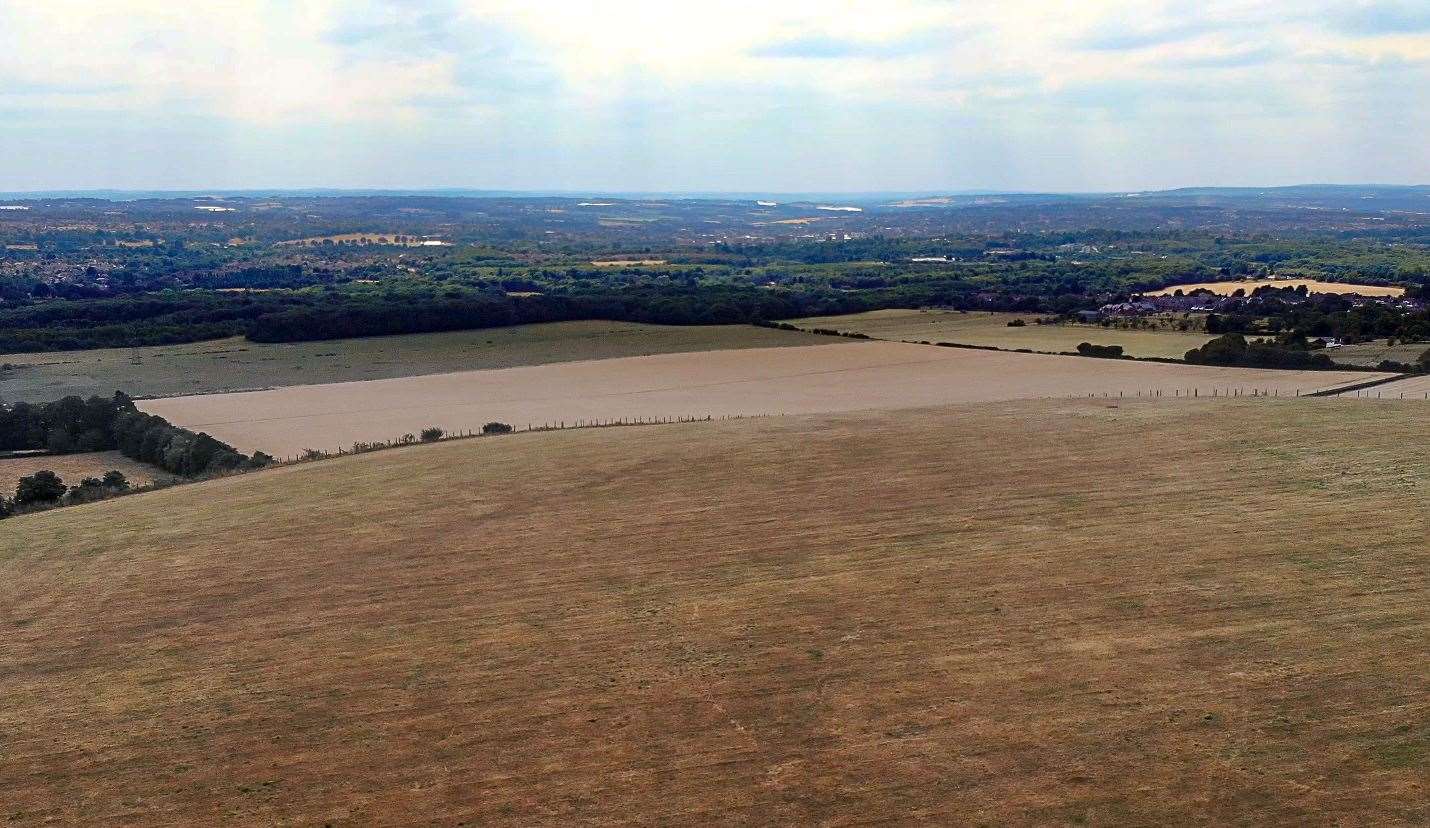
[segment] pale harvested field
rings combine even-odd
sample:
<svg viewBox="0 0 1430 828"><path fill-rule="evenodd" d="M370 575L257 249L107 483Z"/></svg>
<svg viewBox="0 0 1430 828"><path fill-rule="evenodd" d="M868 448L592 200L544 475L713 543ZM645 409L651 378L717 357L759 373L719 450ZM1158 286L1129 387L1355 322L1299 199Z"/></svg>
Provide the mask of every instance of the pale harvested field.
<svg viewBox="0 0 1430 828"><path fill-rule="evenodd" d="M1245 280L1179 284L1145 294L1149 296L1170 295L1177 290L1189 292L1203 288L1219 295L1228 296L1242 288L1248 295L1258 287L1269 286L1285 289L1306 286L1309 292L1339 294L1355 293L1364 296L1402 296L1405 288L1321 281L1310 279L1287 279L1283 280Z"/></svg>
<svg viewBox="0 0 1430 828"><path fill-rule="evenodd" d="M387 440L432 424L450 430L474 430L495 419L519 427L580 420L670 416L794 414L879 408L890 409L1006 399L1078 395L1191 391L1265 390L1289 395L1382 376L1363 372L1303 372L1222 368L968 350L885 342L851 342L816 346L664 355L316 386L300 386L250 393L181 397L141 402L141 407L191 429L205 431L246 451L258 448L281 457L308 448L332 450L360 441Z"/></svg>
<svg viewBox="0 0 1430 828"><path fill-rule="evenodd" d="M1430 422L1403 403L1261 400L1028 401L945 409L542 434L446 443L304 465L0 522L0 800L9 825L764 825L768 824L1422 826L1430 822L1430 603L1426 444Z"/></svg>
<svg viewBox="0 0 1430 828"><path fill-rule="evenodd" d="M240 338L167 346L26 354L0 355L0 362L22 367L0 373L0 387L6 400L50 401L71 394L108 396L118 389L135 396L159 396L372 379L677 352L812 344L827 341L813 335L746 326L665 326L603 321L579 321L466 331L279 344L252 343Z"/></svg>
<svg viewBox="0 0 1430 828"><path fill-rule="evenodd" d="M1430 393L1430 375L1421 375L1407 378L1367 389L1358 393L1362 397L1375 397L1383 399L1398 398L1421 400L1425 400ZM1345 396L1357 396L1352 391ZM1430 416L1429 411L1421 416Z"/></svg>
<svg viewBox="0 0 1430 828"><path fill-rule="evenodd" d="M862 333L875 338L897 341L930 341L1051 352L1074 352L1078 344L1088 342L1097 345L1121 345L1128 356L1182 359L1187 351L1201 346L1214 337L1202 332L1184 332L1165 330L1127 330L1080 324L1037 325L1034 321L1042 314L1032 314L896 309L853 314L788 320L803 329L820 328ZM1021 318L1026 324L1021 327L1009 327L1007 322Z"/></svg>
<svg viewBox="0 0 1430 828"><path fill-rule="evenodd" d="M0 496L12 496L20 478L31 475L40 470L54 471L68 485L76 485L85 477L101 477L106 471L117 470L124 474L132 485L140 486L152 483L157 478L169 479L173 477L158 468L132 460L117 451L106 451L50 456L34 456L0 459Z"/></svg>
<svg viewBox="0 0 1430 828"><path fill-rule="evenodd" d="M423 246L423 242L430 240L417 235L378 233L349 233L325 236L313 237L276 242L276 246L319 246L326 242L337 244L356 243L418 247ZM442 245L451 246L449 242L443 241Z"/></svg>

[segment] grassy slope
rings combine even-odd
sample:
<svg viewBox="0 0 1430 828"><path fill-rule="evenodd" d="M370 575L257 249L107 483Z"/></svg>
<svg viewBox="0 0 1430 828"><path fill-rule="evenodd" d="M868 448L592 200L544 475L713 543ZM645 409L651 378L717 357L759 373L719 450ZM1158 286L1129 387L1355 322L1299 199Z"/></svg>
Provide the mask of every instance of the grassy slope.
<svg viewBox="0 0 1430 828"><path fill-rule="evenodd" d="M972 345L1054 352L1073 351L1082 342L1104 345L1122 345L1128 356L1182 358L1188 350L1198 347L1213 338L1204 333L1157 330L1124 330L1093 325L1034 325L1037 314L895 310L884 310L852 315L808 318L790 321L801 328L829 328L841 331L865 333L872 337L900 341L943 341ZM1023 319L1027 324L1022 327L1007 327L1012 319Z"/></svg>
<svg viewBox="0 0 1430 828"><path fill-rule="evenodd" d="M817 344L823 341L812 335L744 326L662 326L600 321L582 321L456 332L301 343L264 344L235 339L167 346L0 356L0 361L27 367L3 372L3 399L45 401L71 394L108 396L118 389L134 395L167 395L373 379L570 361L693 351Z"/></svg>
<svg viewBox="0 0 1430 828"><path fill-rule="evenodd" d="M558 433L440 444L267 472L0 523L1 801L13 822L371 823L798 822L924 818L935 823L1252 824L1425 823L1430 727L1423 647L1428 636L1425 420L1409 402L1242 400L1005 403L952 409Z"/></svg>

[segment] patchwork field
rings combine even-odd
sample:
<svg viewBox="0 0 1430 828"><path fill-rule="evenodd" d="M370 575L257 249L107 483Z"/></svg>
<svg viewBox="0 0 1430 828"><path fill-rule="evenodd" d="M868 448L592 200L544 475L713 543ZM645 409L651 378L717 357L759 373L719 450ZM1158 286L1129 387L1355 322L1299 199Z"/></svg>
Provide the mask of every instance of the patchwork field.
<svg viewBox="0 0 1430 828"><path fill-rule="evenodd" d="M475 430L493 420L524 426L598 419L815 413L876 408L892 409L1016 398L1151 394L1273 393L1288 396L1375 378L1377 373L1237 369L956 349L898 343L834 341L833 345L675 354L278 389L246 393L181 397L143 401L141 407L184 427L207 432L248 452L257 448L282 457L308 449L335 450L356 442L385 440L432 425L451 430Z"/></svg>
<svg viewBox="0 0 1430 828"><path fill-rule="evenodd" d="M810 344L828 341L812 335L745 326L662 326L600 321L580 321L467 331L313 342L272 344L252 343L240 338L170 346L33 354L0 355L0 362L20 367L0 371L4 400L50 401L69 394L109 396L117 389L136 396L157 396L374 379L469 370L677 352Z"/></svg>
<svg viewBox="0 0 1430 828"><path fill-rule="evenodd" d="M8 521L0 526L1 800L8 825L755 824L1425 825L1430 819L1430 669L1421 655L1430 632L1427 462L1430 421L1409 404L1333 400L1021 401L954 408L523 435L437 444L274 470Z"/></svg>
<svg viewBox="0 0 1430 828"><path fill-rule="evenodd" d="M132 460L117 451L105 451L52 456L31 456L0 459L0 496L12 496L20 478L31 475L40 470L54 471L68 485L76 485L85 477L101 477L106 471L117 470L124 474L132 486L142 486L153 482L157 478L171 478L172 476L155 467Z"/></svg>
<svg viewBox="0 0 1430 828"><path fill-rule="evenodd" d="M1258 287L1271 286L1284 289L1305 286L1309 292L1339 294L1355 293L1364 296L1402 296L1405 288L1335 282L1327 282L1311 279L1246 280L1194 283L1170 286L1161 290L1148 292L1148 296L1170 295L1179 289L1187 293L1201 288L1223 296L1230 296L1239 288L1249 294Z"/></svg>
<svg viewBox="0 0 1430 828"><path fill-rule="evenodd" d="M1163 330L1126 330L1081 324L1037 325L1034 321L1041 314L1030 314L897 309L847 315L803 318L788 321L804 329L821 328L860 333L879 339L898 341L930 341L1051 352L1075 351L1078 344L1088 342L1098 345L1122 345L1127 356L1182 359L1188 350L1199 347L1214 337L1204 333ZM1026 324L1021 327L1009 327L1008 322L1022 319Z"/></svg>

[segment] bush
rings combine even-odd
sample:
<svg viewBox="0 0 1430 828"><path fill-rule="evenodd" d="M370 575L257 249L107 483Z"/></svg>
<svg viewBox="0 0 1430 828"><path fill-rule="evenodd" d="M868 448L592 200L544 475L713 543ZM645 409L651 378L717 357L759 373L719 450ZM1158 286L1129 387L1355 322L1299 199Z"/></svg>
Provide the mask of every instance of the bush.
<svg viewBox="0 0 1430 828"><path fill-rule="evenodd" d="M1419 369L1423 372L1430 372L1430 349L1428 349L1421 354L1416 363Z"/></svg>
<svg viewBox="0 0 1430 828"><path fill-rule="evenodd" d="M125 491L130 488L130 484L124 474L116 470L111 470L104 474L101 481L102 485L106 488L115 491Z"/></svg>
<svg viewBox="0 0 1430 828"><path fill-rule="evenodd" d="M1014 319L1008 322L1007 325L1009 327L1022 327L1026 326L1026 322L1022 319Z"/></svg>
<svg viewBox="0 0 1430 828"><path fill-rule="evenodd" d="M1078 354L1085 356L1103 358L1122 358L1124 354L1122 345L1109 345L1105 346L1082 342L1077 347Z"/></svg>
<svg viewBox="0 0 1430 828"><path fill-rule="evenodd" d="M499 422L489 422L482 427L482 434L507 434L515 431L511 425Z"/></svg>
<svg viewBox="0 0 1430 828"><path fill-rule="evenodd" d="M1327 355L1261 342L1248 343L1241 334L1229 333L1221 336L1196 349L1189 350L1185 356L1185 361L1194 364L1248 367L1320 369L1333 367L1333 363Z"/></svg>
<svg viewBox="0 0 1430 828"><path fill-rule="evenodd" d="M443 429L434 426L423 429L420 433L420 438L422 442L426 443L438 441L443 437L445 433Z"/></svg>
<svg viewBox="0 0 1430 828"><path fill-rule="evenodd" d="M53 471L43 470L19 480L14 501L16 505L25 505L56 502L66 494L67 488L61 479Z"/></svg>

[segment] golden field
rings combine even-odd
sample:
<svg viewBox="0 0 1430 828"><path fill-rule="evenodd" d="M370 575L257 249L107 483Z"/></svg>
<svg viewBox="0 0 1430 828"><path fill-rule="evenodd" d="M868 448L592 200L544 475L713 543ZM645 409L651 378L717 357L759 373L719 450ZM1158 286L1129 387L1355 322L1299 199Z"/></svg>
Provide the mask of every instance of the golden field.
<svg viewBox="0 0 1430 828"><path fill-rule="evenodd" d="M637 428L561 432L448 442L255 473L0 522L0 768L0 799L9 825L744 824L1424 825L1430 818L1430 671L1423 656L1430 633L1428 420L1419 404L1326 399L1028 401Z"/></svg>
<svg viewBox="0 0 1430 828"><path fill-rule="evenodd" d="M486 422L501 421L522 428L550 423L641 418L772 415L903 408L1012 399L1104 395L1271 393L1288 396L1384 377L1375 373L1227 368L945 348L889 342L865 342L819 337L820 345L665 354L370 381L287 387L264 391L144 400L139 406L180 426L209 433L248 452L258 448L276 456L290 456L309 448L332 451L360 442L384 441L434 425L451 431L480 429Z"/></svg>

